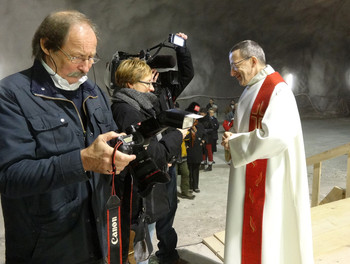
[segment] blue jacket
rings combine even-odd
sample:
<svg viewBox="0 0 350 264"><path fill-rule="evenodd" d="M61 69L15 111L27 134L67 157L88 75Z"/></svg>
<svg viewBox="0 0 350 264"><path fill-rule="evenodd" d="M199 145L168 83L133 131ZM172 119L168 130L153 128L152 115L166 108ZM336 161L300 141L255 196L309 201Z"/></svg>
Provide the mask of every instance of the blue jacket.
<svg viewBox="0 0 350 264"><path fill-rule="evenodd" d="M113 119L108 100L103 92L96 85L89 81L81 85L83 97L83 109L87 120L81 118L79 111L72 101L67 100L54 85L49 75L39 61L35 61L33 67L5 78L0 83L0 192L6 232L6 263L95 263L106 256L106 226L105 205L110 194L111 176L84 171L79 151L91 144L100 134L117 129Z"/></svg>

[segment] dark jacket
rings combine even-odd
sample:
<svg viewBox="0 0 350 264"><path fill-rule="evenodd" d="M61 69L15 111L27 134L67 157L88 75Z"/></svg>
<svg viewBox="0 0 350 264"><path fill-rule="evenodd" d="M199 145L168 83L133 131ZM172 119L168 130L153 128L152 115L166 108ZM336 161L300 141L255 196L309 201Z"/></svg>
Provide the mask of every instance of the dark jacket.
<svg viewBox="0 0 350 264"><path fill-rule="evenodd" d="M216 142L218 139L218 135L219 123L216 117L212 116L213 117L209 117L210 121L211 121L213 129L212 134L213 139L212 144L216 143Z"/></svg>
<svg viewBox="0 0 350 264"><path fill-rule="evenodd" d="M212 137L212 141L207 143L210 143L212 146L212 150L213 152L217 152L217 145L218 135L219 123L216 117L212 116L211 115L210 120L213 126Z"/></svg>
<svg viewBox="0 0 350 264"><path fill-rule="evenodd" d="M208 114L203 117L204 118L199 119L199 123L201 123L204 127L206 135L205 138L206 143L211 144L215 135L214 127L212 122L211 121L209 114Z"/></svg>
<svg viewBox="0 0 350 264"><path fill-rule="evenodd" d="M59 89L55 88L51 78L39 61L35 61L33 67L5 78L0 83L0 189L6 234L6 263L94 263L106 256L106 224L105 205L110 193L111 176L84 171L80 155L80 150L91 144L100 134L117 129L112 117L107 98L97 86L89 81L81 85L86 124L85 128L78 112L73 103L62 96Z"/></svg>
<svg viewBox="0 0 350 264"><path fill-rule="evenodd" d="M202 156L203 154L203 143L205 135L205 131L204 127L202 123L198 123L195 127L196 127L196 131L191 128L190 133L187 137L185 143L186 141L187 151L187 163L192 164L200 164L203 158Z"/></svg>

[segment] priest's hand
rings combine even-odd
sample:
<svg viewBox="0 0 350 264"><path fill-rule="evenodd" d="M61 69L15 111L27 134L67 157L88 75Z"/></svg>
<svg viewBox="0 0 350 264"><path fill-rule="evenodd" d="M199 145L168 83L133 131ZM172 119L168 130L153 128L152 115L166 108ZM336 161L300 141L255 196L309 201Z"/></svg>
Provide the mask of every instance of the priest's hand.
<svg viewBox="0 0 350 264"><path fill-rule="evenodd" d="M224 148L225 150L229 150L229 141L230 137L234 134L232 133L227 131L225 132L224 133L222 137L222 140L221 144Z"/></svg>

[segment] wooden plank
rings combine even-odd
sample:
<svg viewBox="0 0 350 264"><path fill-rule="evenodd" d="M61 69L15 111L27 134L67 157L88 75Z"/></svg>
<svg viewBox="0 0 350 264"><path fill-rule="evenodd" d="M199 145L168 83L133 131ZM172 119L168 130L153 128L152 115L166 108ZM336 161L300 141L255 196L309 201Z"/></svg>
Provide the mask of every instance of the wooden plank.
<svg viewBox="0 0 350 264"><path fill-rule="evenodd" d="M217 239L216 237L213 236L203 239L203 243L222 261L224 261L224 244Z"/></svg>
<svg viewBox="0 0 350 264"><path fill-rule="evenodd" d="M337 186L335 186L319 204L320 205L336 201L345 198L345 191L344 189Z"/></svg>
<svg viewBox="0 0 350 264"><path fill-rule="evenodd" d="M316 163L323 162L321 161L332 159L342 155L345 155L350 153L350 143L346 143L348 144L342 145L340 146L315 155L311 156L306 159L306 162L308 166Z"/></svg>
<svg viewBox="0 0 350 264"><path fill-rule="evenodd" d="M313 264L349 264L349 262L350 256L348 247L347 249L342 249L337 251L332 254L325 255L319 256L315 258L315 263Z"/></svg>
<svg viewBox="0 0 350 264"><path fill-rule="evenodd" d="M313 244L315 264L348 264L350 257L350 198L347 198L311 208L312 227L313 237ZM224 247L225 231L221 231L203 240L204 244L210 249L224 262Z"/></svg>
<svg viewBox="0 0 350 264"><path fill-rule="evenodd" d="M339 252L347 252L350 260L350 200L349 198L311 208L314 254L315 259L327 255L335 255Z"/></svg>
<svg viewBox="0 0 350 264"><path fill-rule="evenodd" d="M346 198L349 198L350 196L350 154L349 152L347 159L347 174L346 189Z"/></svg>
<svg viewBox="0 0 350 264"><path fill-rule="evenodd" d="M215 233L214 235L223 245L225 242L225 231L220 231L222 232Z"/></svg>
<svg viewBox="0 0 350 264"><path fill-rule="evenodd" d="M312 193L311 206L317 206L319 203L320 182L321 176L321 169L322 163L320 162L315 164L314 165L313 174Z"/></svg>

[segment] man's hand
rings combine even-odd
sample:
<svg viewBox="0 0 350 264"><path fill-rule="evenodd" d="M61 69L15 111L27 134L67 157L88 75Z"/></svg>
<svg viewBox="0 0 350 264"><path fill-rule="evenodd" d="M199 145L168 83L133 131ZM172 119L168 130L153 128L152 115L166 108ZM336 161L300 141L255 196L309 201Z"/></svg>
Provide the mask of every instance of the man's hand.
<svg viewBox="0 0 350 264"><path fill-rule="evenodd" d="M230 132L225 131L227 132L224 132L223 137L222 135L222 140L221 145L224 146L225 151L226 150L229 150L229 138L234 134Z"/></svg>
<svg viewBox="0 0 350 264"><path fill-rule="evenodd" d="M96 139L90 146L86 148L81 150L81 158L83 165L85 171L92 171L97 173L108 174L112 174L112 162L113 148L107 144L107 142L121 135L112 131L107 133L99 135ZM117 151L115 157L115 163L118 175L128 164L133 160L137 157L134 155L130 155Z"/></svg>

